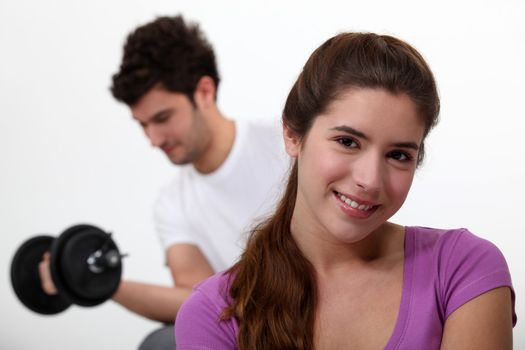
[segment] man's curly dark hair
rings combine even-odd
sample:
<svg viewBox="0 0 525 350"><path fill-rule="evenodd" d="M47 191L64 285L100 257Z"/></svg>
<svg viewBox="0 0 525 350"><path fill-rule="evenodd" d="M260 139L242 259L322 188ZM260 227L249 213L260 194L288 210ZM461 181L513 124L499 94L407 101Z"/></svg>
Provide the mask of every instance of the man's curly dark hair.
<svg viewBox="0 0 525 350"><path fill-rule="evenodd" d="M181 15L173 17L160 17L151 22L139 27L129 34L125 43L123 57L120 69L112 78L111 92L117 100L131 106L152 88L158 84L169 91L183 93L194 103L193 96L198 80L205 75L212 78L217 89L220 80L216 64L215 55L212 47L200 30L197 24L186 24Z"/></svg>

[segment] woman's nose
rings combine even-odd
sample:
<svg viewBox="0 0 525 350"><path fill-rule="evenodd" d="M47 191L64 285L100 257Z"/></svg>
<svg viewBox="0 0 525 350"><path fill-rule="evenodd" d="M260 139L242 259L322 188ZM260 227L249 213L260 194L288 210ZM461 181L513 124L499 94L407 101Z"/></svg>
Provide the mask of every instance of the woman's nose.
<svg viewBox="0 0 525 350"><path fill-rule="evenodd" d="M376 193L380 190L382 181L383 174L382 157L372 154L363 154L361 158L356 162L354 162L352 172L355 185L367 193Z"/></svg>

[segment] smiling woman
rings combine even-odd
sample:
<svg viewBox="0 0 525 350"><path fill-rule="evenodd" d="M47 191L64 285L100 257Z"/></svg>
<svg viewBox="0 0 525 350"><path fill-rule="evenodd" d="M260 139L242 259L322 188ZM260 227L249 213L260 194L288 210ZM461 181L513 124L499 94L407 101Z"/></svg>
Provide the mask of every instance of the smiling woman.
<svg viewBox="0 0 525 350"><path fill-rule="evenodd" d="M285 137L290 155L298 159L298 190L292 224L292 234L300 245L305 235L316 241L330 241L332 237L338 242L353 243L363 240L370 240L377 228L399 210L409 191L416 167L418 145L422 143L424 127L415 105L405 93L392 94L384 89L350 89L331 104L328 110L315 119L304 144L301 136L285 127ZM304 254L308 255L306 247L300 247ZM320 252L316 242L314 252Z"/></svg>
<svg viewBox="0 0 525 350"><path fill-rule="evenodd" d="M179 312L176 324L177 349L431 349L512 349L512 327L516 322L512 284L506 261L496 246L464 229L447 230L397 225L388 221L402 206L409 192L417 166L423 160L425 138L436 123L439 112L439 98L432 73L420 54L405 42L392 37L366 33L344 33L329 39L312 54L289 94L283 113L284 137L288 154L295 160L286 191L274 215L254 229L241 259L229 271L216 275L198 286Z"/></svg>

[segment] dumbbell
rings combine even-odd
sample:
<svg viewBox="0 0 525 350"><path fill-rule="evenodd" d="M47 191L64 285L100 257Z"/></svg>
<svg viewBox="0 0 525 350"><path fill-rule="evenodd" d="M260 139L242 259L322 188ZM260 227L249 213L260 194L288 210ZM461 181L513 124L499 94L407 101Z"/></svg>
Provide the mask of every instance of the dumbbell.
<svg viewBox="0 0 525 350"><path fill-rule="evenodd" d="M73 304L88 307L95 306L102 303L111 297L117 289L122 275L122 256L110 234L95 226L84 224L70 226L56 238L49 235L40 235L29 239L20 246L13 257L11 265L11 280L14 291L19 300L28 308L37 313L48 315L60 313ZM50 266L51 278L58 292L56 295L49 295L42 289L39 271L39 264L42 260L44 252L50 252Z"/></svg>

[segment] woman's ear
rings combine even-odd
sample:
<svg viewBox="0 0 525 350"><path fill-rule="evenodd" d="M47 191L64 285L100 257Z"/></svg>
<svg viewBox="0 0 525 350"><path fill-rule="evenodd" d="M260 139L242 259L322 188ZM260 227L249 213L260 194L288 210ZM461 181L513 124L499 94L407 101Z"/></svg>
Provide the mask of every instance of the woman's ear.
<svg viewBox="0 0 525 350"><path fill-rule="evenodd" d="M284 124L283 125L283 134L286 152L292 157L298 157L300 149L301 144L301 140L299 136Z"/></svg>

